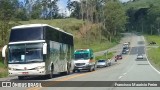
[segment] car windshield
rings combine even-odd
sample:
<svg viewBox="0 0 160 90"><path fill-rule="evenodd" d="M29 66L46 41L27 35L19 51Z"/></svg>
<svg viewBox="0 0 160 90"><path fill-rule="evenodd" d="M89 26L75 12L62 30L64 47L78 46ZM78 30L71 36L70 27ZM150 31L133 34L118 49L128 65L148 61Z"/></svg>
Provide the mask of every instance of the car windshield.
<svg viewBox="0 0 160 90"><path fill-rule="evenodd" d="M78 54L74 54L74 56L75 60L82 59L89 59L89 54L87 53L82 53Z"/></svg>
<svg viewBox="0 0 160 90"><path fill-rule="evenodd" d="M98 62L105 62L105 60L98 60Z"/></svg>
<svg viewBox="0 0 160 90"><path fill-rule="evenodd" d="M127 50L123 49L123 53L124 52Z"/></svg>
<svg viewBox="0 0 160 90"><path fill-rule="evenodd" d="M9 47L9 53L10 51L9 56L9 63L24 63L37 62L41 62L43 61L42 48L42 43L39 43L35 44L25 44L11 45Z"/></svg>

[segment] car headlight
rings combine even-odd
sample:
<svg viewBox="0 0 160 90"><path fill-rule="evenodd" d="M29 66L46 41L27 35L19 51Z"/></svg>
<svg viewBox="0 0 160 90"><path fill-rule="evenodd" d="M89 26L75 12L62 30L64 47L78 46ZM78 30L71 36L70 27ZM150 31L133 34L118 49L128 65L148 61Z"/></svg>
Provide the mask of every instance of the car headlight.
<svg viewBox="0 0 160 90"><path fill-rule="evenodd" d="M10 68L9 66L8 70L17 70L14 68Z"/></svg>
<svg viewBox="0 0 160 90"><path fill-rule="evenodd" d="M87 63L84 65L88 66L86 65L91 65L91 63Z"/></svg>
<svg viewBox="0 0 160 90"><path fill-rule="evenodd" d="M36 69L44 69L46 67L44 66L40 66L38 67L34 68Z"/></svg>

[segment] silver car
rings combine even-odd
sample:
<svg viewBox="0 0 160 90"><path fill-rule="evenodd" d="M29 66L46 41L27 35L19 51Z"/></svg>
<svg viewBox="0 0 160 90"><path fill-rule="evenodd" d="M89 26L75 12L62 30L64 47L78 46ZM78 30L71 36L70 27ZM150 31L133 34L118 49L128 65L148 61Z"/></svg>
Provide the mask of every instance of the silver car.
<svg viewBox="0 0 160 90"><path fill-rule="evenodd" d="M138 54L137 57L137 59L143 59L143 54Z"/></svg>
<svg viewBox="0 0 160 90"><path fill-rule="evenodd" d="M107 65L107 61L105 60L98 60L97 63L97 67L106 67Z"/></svg>
<svg viewBox="0 0 160 90"><path fill-rule="evenodd" d="M109 60L100 59L102 60L98 60L97 63L97 67L104 67L111 66L111 61Z"/></svg>

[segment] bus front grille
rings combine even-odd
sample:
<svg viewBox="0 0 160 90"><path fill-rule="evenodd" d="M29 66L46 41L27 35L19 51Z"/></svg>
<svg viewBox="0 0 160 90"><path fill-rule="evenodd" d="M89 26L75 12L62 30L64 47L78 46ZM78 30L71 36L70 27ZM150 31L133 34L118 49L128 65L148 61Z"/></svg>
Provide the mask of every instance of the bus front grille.
<svg viewBox="0 0 160 90"><path fill-rule="evenodd" d="M77 63L74 65L78 66L82 66L86 64L84 63Z"/></svg>

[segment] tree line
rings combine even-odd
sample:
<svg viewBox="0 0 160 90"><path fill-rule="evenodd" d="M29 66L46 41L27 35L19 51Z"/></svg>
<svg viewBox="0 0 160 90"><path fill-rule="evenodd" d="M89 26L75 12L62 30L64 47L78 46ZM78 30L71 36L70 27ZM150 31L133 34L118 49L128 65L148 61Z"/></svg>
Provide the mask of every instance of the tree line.
<svg viewBox="0 0 160 90"><path fill-rule="evenodd" d="M144 33L153 35L154 34L159 35L160 33L160 4L159 0L134 0L134 1L125 3L126 12L128 17L129 17L127 26L126 27L128 31L135 31Z"/></svg>

